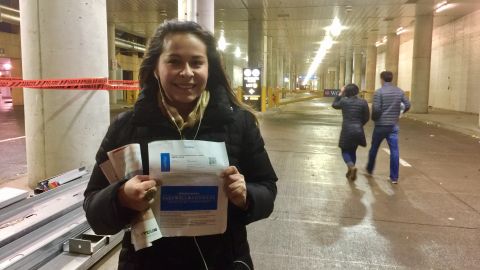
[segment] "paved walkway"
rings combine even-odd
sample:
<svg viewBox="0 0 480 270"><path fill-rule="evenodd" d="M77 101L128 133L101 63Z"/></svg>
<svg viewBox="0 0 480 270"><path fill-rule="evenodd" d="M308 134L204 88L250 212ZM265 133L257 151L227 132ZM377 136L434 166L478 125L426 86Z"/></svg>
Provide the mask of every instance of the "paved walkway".
<svg viewBox="0 0 480 270"><path fill-rule="evenodd" d="M400 183L394 186L388 182L389 164L388 146L382 144L373 177L361 173L367 158L368 148L360 148L357 152L359 173L357 181L351 183L344 178L346 170L337 145L341 124L341 113L331 108L331 99L323 98L286 105L259 115L262 131L272 163L279 177L277 198L271 218L248 225L248 229L252 255L257 269L265 270L358 269L480 269L480 163L480 139L469 129L475 128L475 115L434 111L425 115L408 114L400 123L400 151L403 162L400 171ZM117 266L118 250L98 264L93 269L112 269ZM19 152L26 151L18 140L0 142L2 157L8 148ZM18 112L9 114L9 126L23 126L23 117ZM367 142L371 137L373 124L371 120L366 126ZM25 183L26 176L7 183ZM0 135L6 135L2 120L0 124ZM1 162L0 170L5 170L5 164L11 166L12 162ZM114 113L122 109L122 104L115 106ZM12 138L25 135L8 133ZM15 161L25 167L25 160ZM455 125L463 127L457 128L445 129Z"/></svg>
<svg viewBox="0 0 480 270"><path fill-rule="evenodd" d="M459 132L464 134L470 136L480 139L479 115L477 114L464 113L439 109L430 109L428 114L419 114L407 112L404 117L423 122L429 125L434 125L438 127L447 129Z"/></svg>

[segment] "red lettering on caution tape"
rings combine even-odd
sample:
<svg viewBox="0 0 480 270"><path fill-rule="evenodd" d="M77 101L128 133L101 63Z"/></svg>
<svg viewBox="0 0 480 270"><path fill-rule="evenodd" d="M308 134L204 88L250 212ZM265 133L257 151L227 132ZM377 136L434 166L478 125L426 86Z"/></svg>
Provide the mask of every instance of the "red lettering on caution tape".
<svg viewBox="0 0 480 270"><path fill-rule="evenodd" d="M89 78L67 79L32 80L23 80L20 78L0 78L0 87L22 88L43 89L61 89L84 90L139 90L138 81L128 80L109 80L106 78Z"/></svg>

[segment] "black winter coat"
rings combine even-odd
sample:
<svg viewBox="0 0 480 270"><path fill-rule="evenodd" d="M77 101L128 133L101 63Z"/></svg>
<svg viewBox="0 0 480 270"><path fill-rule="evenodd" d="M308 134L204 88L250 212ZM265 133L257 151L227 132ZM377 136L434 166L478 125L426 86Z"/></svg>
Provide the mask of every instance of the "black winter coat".
<svg viewBox="0 0 480 270"><path fill-rule="evenodd" d="M363 126L368 122L370 114L368 104L364 99L358 98L358 96L347 97L341 96L337 96L332 105L333 108L342 110L342 115L343 119L341 132L339 142L339 147L343 149L351 149L360 146L366 146L366 141Z"/></svg>
<svg viewBox="0 0 480 270"><path fill-rule="evenodd" d="M277 178L264 147L264 142L252 114L230 103L224 88L210 90L210 100L196 138L198 140L225 142L230 164L236 166L245 177L247 189L248 210L244 211L229 202L228 211L227 228L225 234L196 237L198 243L209 269L248 269L245 265L253 269L247 238L246 225L254 221L268 217L272 211L277 191L276 184ZM148 174L148 164L147 144L152 141L161 140L181 139L177 130L171 122L163 116L157 104L156 93L147 87L142 92L133 110L122 114L111 124L96 156L96 164L85 193L84 207L89 224L97 234L114 234L127 227L138 212L121 206L117 197L118 189L126 180L110 185L98 165L107 160L106 152L129 143L140 143L144 168L144 174ZM119 261L119 269L204 269L202 258L192 237L174 237L162 238L153 242L153 246L135 252L130 240L130 234L127 230L123 241ZM196 126L184 132L185 139L193 139L197 130Z"/></svg>

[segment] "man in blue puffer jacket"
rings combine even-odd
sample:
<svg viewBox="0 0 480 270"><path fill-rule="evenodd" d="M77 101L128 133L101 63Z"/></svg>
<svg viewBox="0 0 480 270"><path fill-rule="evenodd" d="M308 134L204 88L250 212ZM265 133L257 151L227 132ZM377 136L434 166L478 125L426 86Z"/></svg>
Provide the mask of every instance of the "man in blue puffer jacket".
<svg viewBox="0 0 480 270"><path fill-rule="evenodd" d="M399 130L398 123L402 105L404 108L403 113L407 112L410 108L410 103L404 94L403 90L393 85L392 86L393 73L389 71L383 71L380 75L382 86L381 88L375 91L372 107L372 119L375 123L375 127L372 136L372 141L366 170L370 174L372 174L375 166L375 161L379 147L384 138L386 139L390 149L390 179L393 184L397 184L399 176L399 158L398 135Z"/></svg>

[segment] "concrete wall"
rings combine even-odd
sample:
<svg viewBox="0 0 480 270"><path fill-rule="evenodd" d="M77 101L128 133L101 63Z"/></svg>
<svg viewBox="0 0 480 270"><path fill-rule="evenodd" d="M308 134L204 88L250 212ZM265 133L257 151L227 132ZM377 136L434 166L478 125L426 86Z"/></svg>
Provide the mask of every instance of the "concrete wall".
<svg viewBox="0 0 480 270"><path fill-rule="evenodd" d="M136 56L137 55L129 56L124 55L120 54L116 54L116 58L122 70L126 70L133 71L133 80L138 80L139 70L142 59ZM136 100L139 94L139 90L136 90L132 91L124 91L124 99L129 105L133 104Z"/></svg>
<svg viewBox="0 0 480 270"><path fill-rule="evenodd" d="M381 53L377 54L376 72L375 83L375 89L377 89L381 87L380 74L383 71L385 71L385 61L386 53L384 52L379 52Z"/></svg>
<svg viewBox="0 0 480 270"><path fill-rule="evenodd" d="M400 45L398 75L398 81L397 86L405 91L411 91L412 75L412 68L413 46L413 42L412 35L402 34L400 37Z"/></svg>
<svg viewBox="0 0 480 270"><path fill-rule="evenodd" d="M480 95L478 78L480 78L480 10L446 25L434 29L433 35L429 105L434 107L465 112L478 113L480 106Z"/></svg>
<svg viewBox="0 0 480 270"><path fill-rule="evenodd" d="M240 66L234 65L233 70L233 77L231 78L231 82L233 89L237 89L235 88L240 87L243 85L243 68Z"/></svg>
<svg viewBox="0 0 480 270"><path fill-rule="evenodd" d="M5 50L5 55L1 57L11 58L12 68L11 73L12 77L22 77L21 51L20 34L15 34L0 32L0 47ZM13 105L24 105L23 96L23 88L13 88L11 92Z"/></svg>
<svg viewBox="0 0 480 270"><path fill-rule="evenodd" d="M116 54L116 58L122 70L128 70L133 71L133 79L136 80L138 79L139 70L142 59L137 57L138 56L128 56L120 54Z"/></svg>

